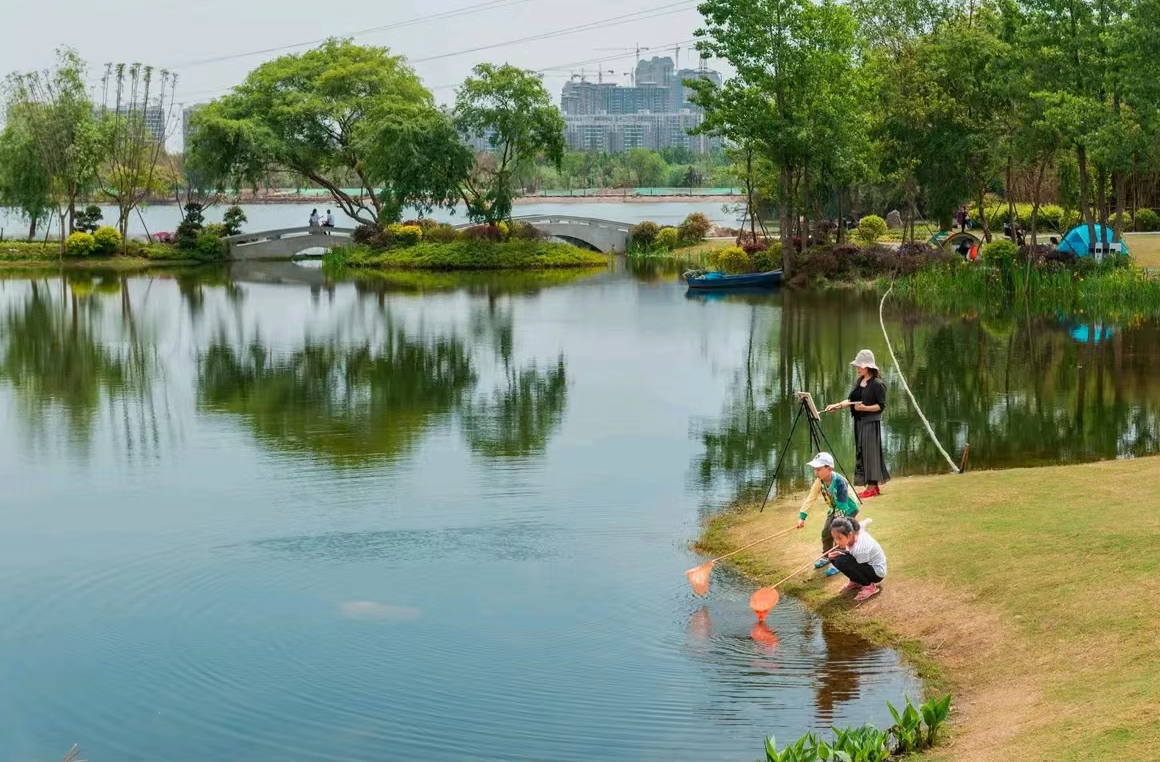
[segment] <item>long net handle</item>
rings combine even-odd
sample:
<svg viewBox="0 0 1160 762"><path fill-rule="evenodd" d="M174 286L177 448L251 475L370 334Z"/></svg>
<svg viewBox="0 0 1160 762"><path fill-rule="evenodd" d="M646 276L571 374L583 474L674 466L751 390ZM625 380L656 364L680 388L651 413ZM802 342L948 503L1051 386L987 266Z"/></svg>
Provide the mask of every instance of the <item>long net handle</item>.
<svg viewBox="0 0 1160 762"><path fill-rule="evenodd" d="M787 534L796 530L796 526L762 538L734 550L734 551L712 559L705 563L715 563L721 560L736 554L751 547Z"/></svg>
<svg viewBox="0 0 1160 762"><path fill-rule="evenodd" d="M815 561L811 560L807 564L788 575L770 587L776 588L793 577L814 566Z"/></svg>

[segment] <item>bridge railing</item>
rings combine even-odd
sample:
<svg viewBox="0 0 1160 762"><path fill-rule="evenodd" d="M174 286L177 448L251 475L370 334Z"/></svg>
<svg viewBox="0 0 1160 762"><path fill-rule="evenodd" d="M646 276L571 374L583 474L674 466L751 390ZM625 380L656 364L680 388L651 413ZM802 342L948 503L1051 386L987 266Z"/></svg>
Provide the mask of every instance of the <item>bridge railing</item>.
<svg viewBox="0 0 1160 762"><path fill-rule="evenodd" d="M512 221L525 222L531 224L539 223L544 224L579 225L614 229L620 232L629 232L632 226L631 224L596 218L567 215L539 214L541 215L526 215L513 217ZM474 226L477 223L464 223L454 227L460 229Z"/></svg>
<svg viewBox="0 0 1160 762"><path fill-rule="evenodd" d="M224 238L232 246L241 246L292 237L315 236L335 236L349 237L354 233L354 228L348 228L313 226L298 227L246 233Z"/></svg>

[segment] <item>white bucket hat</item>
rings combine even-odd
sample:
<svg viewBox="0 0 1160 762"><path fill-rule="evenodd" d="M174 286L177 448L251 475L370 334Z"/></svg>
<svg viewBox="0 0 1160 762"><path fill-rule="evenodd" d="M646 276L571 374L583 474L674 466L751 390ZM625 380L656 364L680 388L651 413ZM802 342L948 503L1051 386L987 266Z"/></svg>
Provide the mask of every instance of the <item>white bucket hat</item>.
<svg viewBox="0 0 1160 762"><path fill-rule="evenodd" d="M868 349L863 349L858 352L855 358L850 365L862 368L871 368L877 370L879 369L876 364L874 355L872 351Z"/></svg>

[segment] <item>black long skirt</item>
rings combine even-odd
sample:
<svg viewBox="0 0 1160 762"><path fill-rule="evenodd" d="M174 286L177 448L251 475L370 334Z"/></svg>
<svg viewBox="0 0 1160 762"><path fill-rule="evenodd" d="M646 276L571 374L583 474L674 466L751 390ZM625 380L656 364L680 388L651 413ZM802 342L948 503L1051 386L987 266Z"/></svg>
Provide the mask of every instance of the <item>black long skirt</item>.
<svg viewBox="0 0 1160 762"><path fill-rule="evenodd" d="M856 464L854 480L856 485L861 486L871 483L883 484L891 479L885 463L882 444L881 420L863 420L855 420Z"/></svg>

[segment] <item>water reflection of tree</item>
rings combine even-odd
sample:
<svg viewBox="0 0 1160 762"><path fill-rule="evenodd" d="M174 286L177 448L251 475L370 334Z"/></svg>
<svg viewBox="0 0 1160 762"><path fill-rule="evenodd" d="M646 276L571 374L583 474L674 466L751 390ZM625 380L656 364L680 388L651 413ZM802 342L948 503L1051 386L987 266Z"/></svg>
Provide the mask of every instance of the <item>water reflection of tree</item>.
<svg viewBox="0 0 1160 762"><path fill-rule="evenodd" d="M982 468L1149 454L1160 450L1160 373L1160 326L1149 324L1117 331L1108 342L1076 342L1062 322L1018 316L984 320L930 315L896 307L887 312L887 327L911 386L941 442L956 456L968 440L972 446L971 464ZM877 299L873 295L784 293L781 309L756 308L747 355L741 359L724 412L700 431L704 451L696 467L705 487L727 485L736 493L758 493L771 474L778 449L788 436L798 404L791 392L809 390L820 403L844 398L853 382L849 361L858 349L869 346L879 354L892 394L884 428L888 462L897 474L946 470L946 465L892 373L878 321ZM848 414L824 416L824 427L840 461L852 468L854 443ZM782 472L786 484L804 485L809 444L805 432L799 432L786 455Z"/></svg>
<svg viewBox="0 0 1160 762"><path fill-rule="evenodd" d="M563 357L545 370L532 364L518 368L511 359L512 327L500 311L489 320L473 320L478 340L481 330L491 334L492 342L478 342L502 357L503 377L494 390L481 390L475 348L453 333L443 336L412 336L399 326L389 327L386 339L353 347L335 342L312 342L286 355L276 355L259 341L240 351L224 340L214 342L199 361L199 399L205 408L240 416L255 430L262 441L278 449L318 455L339 466L360 466L394 460L408 453L425 432L458 416L464 436L473 450L487 457L522 457L541 453L561 423L566 404L566 371Z"/></svg>
<svg viewBox="0 0 1160 762"><path fill-rule="evenodd" d="M339 465L358 465L395 458L407 452L426 429L451 412L476 381L466 346L456 339L412 340L400 329L393 329L381 343L352 348L329 344L309 344L285 357L276 356L258 342L240 353L222 341L213 344L199 361L199 398L207 408L241 416L254 428L261 440L279 449L315 453Z"/></svg>
<svg viewBox="0 0 1160 762"><path fill-rule="evenodd" d="M472 449L483 455L493 457L522 457L543 452L551 435L557 430L562 420L566 401L567 383L564 358L560 357L554 367L542 370L534 366L521 370L507 368L503 385L491 397L472 401L465 407L462 418L467 439Z"/></svg>
<svg viewBox="0 0 1160 762"><path fill-rule="evenodd" d="M75 441L87 441L102 400L120 401L125 432L136 440L153 437L147 430L135 431L130 423L129 404L134 406L133 420L155 433L157 422L148 389L157 366L153 345L140 334L134 318L130 293L121 279L115 276L80 273L63 276L55 283L30 279L26 296L18 297L5 315L0 333L0 379L10 383L22 400L21 409L30 416L34 431L47 429L46 416L51 409L63 409L70 434ZM120 294L120 336L101 330L101 320L110 314L103 297Z"/></svg>

